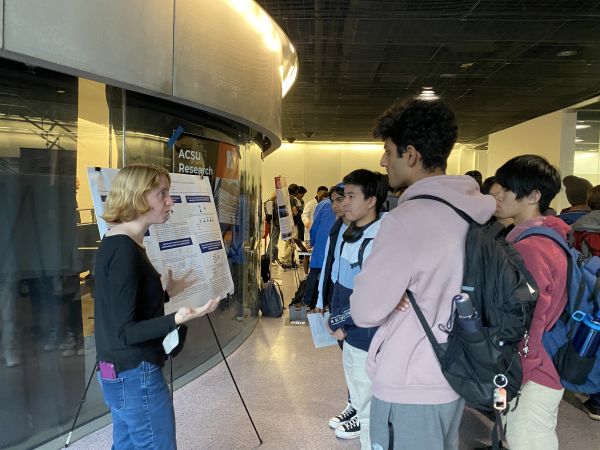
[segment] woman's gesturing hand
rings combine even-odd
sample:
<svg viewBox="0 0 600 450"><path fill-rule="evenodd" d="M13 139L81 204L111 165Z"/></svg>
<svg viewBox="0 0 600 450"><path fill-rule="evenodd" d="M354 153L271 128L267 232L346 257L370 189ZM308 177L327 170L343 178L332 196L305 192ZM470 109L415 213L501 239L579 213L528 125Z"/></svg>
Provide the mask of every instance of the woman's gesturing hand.
<svg viewBox="0 0 600 450"><path fill-rule="evenodd" d="M186 322L193 319L203 316L212 312L216 309L220 301L219 296L214 298L210 299L207 303L200 307L183 307L178 310L175 315L175 323L178 325Z"/></svg>
<svg viewBox="0 0 600 450"><path fill-rule="evenodd" d="M199 280L195 277L192 277L193 270L189 269L181 278L174 278L173 273L171 269L169 269L165 289L171 299L192 285Z"/></svg>

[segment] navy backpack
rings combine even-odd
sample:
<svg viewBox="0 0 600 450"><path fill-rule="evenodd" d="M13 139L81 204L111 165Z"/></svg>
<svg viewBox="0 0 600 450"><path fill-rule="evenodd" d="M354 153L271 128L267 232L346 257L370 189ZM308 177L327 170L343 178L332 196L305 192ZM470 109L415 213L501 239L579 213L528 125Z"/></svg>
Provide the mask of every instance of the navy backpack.
<svg viewBox="0 0 600 450"><path fill-rule="evenodd" d="M568 280L567 284L568 302L560 318L552 328L545 331L542 337L543 345L553 361L561 380L562 385L571 391L588 394L600 392L600 348L593 357L584 358L580 356L573 346L573 338L581 322L581 316L586 313L596 317L600 309L600 257L584 255L570 244L562 235L549 227L538 226L527 229L517 238L517 242L531 236L543 236L552 240L563 249L567 256L568 268ZM578 311L583 312L576 314L577 320L572 315Z"/></svg>
<svg viewBox="0 0 600 450"><path fill-rule="evenodd" d="M282 316L284 308L281 290L278 284L272 279L266 283L264 287L259 293L259 306L263 317L273 317L277 318Z"/></svg>

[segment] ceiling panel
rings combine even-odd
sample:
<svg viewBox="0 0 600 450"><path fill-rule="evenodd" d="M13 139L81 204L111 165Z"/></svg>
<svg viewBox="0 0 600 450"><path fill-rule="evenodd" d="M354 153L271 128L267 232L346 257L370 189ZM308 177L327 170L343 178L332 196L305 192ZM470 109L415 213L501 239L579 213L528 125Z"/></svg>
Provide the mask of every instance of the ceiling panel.
<svg viewBox="0 0 600 450"><path fill-rule="evenodd" d="M478 142L490 133L573 104L600 94L600 1L567 0L271 0L258 0L259 4L281 25L298 50L300 65L298 80L283 102L283 136L302 139L314 132L311 140L369 140L374 120L393 100L417 95L424 86L430 86L455 109L459 118L459 138L461 142Z"/></svg>

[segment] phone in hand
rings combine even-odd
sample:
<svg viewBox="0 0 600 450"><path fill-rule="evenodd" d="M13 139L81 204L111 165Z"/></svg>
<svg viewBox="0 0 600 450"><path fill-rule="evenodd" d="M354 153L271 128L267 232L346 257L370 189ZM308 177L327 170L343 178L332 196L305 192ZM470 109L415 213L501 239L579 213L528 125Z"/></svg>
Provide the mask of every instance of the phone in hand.
<svg viewBox="0 0 600 450"><path fill-rule="evenodd" d="M102 379L109 380L114 380L117 378L116 373L115 367L113 363L102 361L100 361L99 364L100 374Z"/></svg>

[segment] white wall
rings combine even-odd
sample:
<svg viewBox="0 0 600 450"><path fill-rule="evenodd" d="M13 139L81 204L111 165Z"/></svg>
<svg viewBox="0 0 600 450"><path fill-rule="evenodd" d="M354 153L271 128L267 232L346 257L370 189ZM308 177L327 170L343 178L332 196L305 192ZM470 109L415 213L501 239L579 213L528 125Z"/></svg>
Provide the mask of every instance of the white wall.
<svg viewBox="0 0 600 450"><path fill-rule="evenodd" d="M305 186L308 191L305 198L309 199L314 196L319 185L331 186L341 181L345 175L355 169L364 168L382 173L386 173L385 169L380 166L380 160L383 153L383 142L365 143L331 142L296 142L292 144L285 143L277 150L265 158L263 168L262 185L264 198L269 197L274 190L274 177L279 175L286 176L288 184L294 183ZM485 172L487 160L485 151L472 150L457 144L448 161L448 168L447 173L452 175L463 174L469 170L475 169Z"/></svg>
<svg viewBox="0 0 600 450"><path fill-rule="evenodd" d="M308 191L305 197L307 200L315 196L318 185L324 185L329 187L340 182L345 175L355 169L364 168L385 173L385 171L379 164L383 151L383 143L313 142L296 142L292 144L285 143L277 150L265 158L262 173L262 190L264 199L269 197L274 190L274 177L281 175L286 177L288 184L294 183L305 186Z"/></svg>
<svg viewBox="0 0 600 450"><path fill-rule="evenodd" d="M488 153L487 174L493 175L500 166L513 157L526 154L534 154L542 156L561 171L562 177L573 173L574 149L576 114L565 110L561 110L528 121L495 133L491 134L488 141ZM562 189L559 195L551 205L558 210L569 206Z"/></svg>

